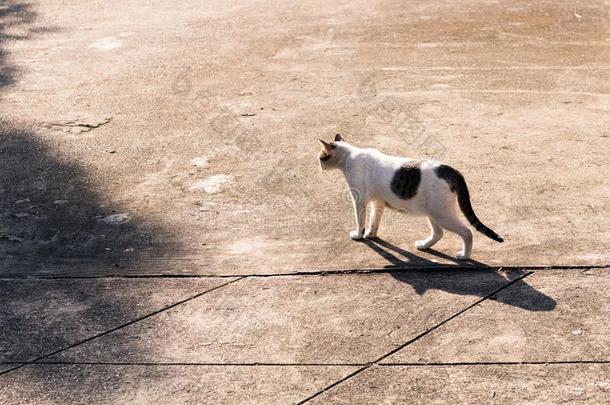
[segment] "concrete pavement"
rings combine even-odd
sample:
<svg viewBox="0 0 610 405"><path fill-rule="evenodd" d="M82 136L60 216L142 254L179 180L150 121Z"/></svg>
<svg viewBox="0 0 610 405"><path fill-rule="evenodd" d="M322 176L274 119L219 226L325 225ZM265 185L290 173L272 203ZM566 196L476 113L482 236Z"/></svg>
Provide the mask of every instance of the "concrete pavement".
<svg viewBox="0 0 610 405"><path fill-rule="evenodd" d="M0 401L7 403L183 403L367 403L371 402L602 403L610 402L609 303L610 173L610 16L607 2L447 1L423 2L375 1L301 2L255 1L89 1L31 2L0 0ZM412 244L427 233L425 221L389 212L383 220L379 239L357 243L347 237L354 220L344 183L338 174L320 173L316 160L318 138L329 138L338 131L350 142L395 154L442 159L465 173L478 217L507 239L500 245L476 234L473 260L462 264L452 259L460 242L450 234L429 252L418 252Z"/></svg>
<svg viewBox="0 0 610 405"><path fill-rule="evenodd" d="M145 280L105 279L69 281L69 286L50 287L66 280L36 280L36 284L47 283L47 295L65 293L63 297L30 298L24 303L10 296L2 311L2 324L10 326L1 346L14 349L3 353L2 366L13 370L2 375L4 402L165 402L177 399L182 402L298 402L309 398L324 402L470 401L481 399L490 402L551 402L558 397L563 401L601 403L610 399L606 323L610 310L604 284L609 269L590 271L573 270L500 273L486 270L413 270L384 274L346 274L258 277L234 279ZM138 309L150 304L149 312L142 315ZM10 280L13 285L33 282ZM103 294L110 289L111 299ZM151 295L150 288L161 291Z"/></svg>

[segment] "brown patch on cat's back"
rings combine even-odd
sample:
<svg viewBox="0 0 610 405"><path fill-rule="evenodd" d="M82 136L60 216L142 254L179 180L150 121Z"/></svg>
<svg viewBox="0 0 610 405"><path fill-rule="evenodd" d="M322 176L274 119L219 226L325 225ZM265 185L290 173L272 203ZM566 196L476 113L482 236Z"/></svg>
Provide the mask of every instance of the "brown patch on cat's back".
<svg viewBox="0 0 610 405"><path fill-rule="evenodd" d="M421 162L417 161L411 161L405 163L395 172L391 181L391 189L400 199L409 199L414 197L417 193L421 180L421 170L420 168Z"/></svg>

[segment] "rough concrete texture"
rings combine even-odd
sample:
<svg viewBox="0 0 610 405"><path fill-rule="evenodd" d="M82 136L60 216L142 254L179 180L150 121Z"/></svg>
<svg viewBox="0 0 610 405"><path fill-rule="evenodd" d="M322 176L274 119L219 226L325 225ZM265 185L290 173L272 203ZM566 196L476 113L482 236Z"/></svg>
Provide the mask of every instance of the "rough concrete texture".
<svg viewBox="0 0 610 405"><path fill-rule="evenodd" d="M17 365L9 364L3 364L5 365L0 365L0 373L10 369L16 366Z"/></svg>
<svg viewBox="0 0 610 405"><path fill-rule="evenodd" d="M600 404L610 402L610 364L599 365L530 365L526 366L504 365L485 366L391 367L378 367L367 370L343 385L318 397L311 403L344 403L348 404L381 403L478 403L495 404L518 403L553 404L593 403Z"/></svg>
<svg viewBox="0 0 610 405"><path fill-rule="evenodd" d="M281 2L185 1L178 8L173 2L65 1L60 3L7 1L3 9L2 70L2 241L3 272L132 272L268 273L281 271L385 266L389 262L364 245L348 240L353 220L344 182L338 174L320 173L316 160L318 138L340 133L358 145L376 147L390 153L443 159L463 171L471 186L473 204L482 220L508 239L502 246L477 234L474 258L487 264L604 264L610 247L610 190L605 176L610 170L608 12L603 0L574 5L572 1L514 2L508 5L492 1L439 1L423 3L396 1ZM413 242L428 233L424 220L390 213L379 235L396 245L414 253ZM431 254L397 258L406 265L451 261ZM436 247L451 256L459 249L458 239L450 235Z"/></svg>
<svg viewBox="0 0 610 405"><path fill-rule="evenodd" d="M231 281L231 279L174 280L96 279L88 280L0 280L0 323L2 330L0 337L0 362L25 362L69 346L82 340L114 328Z"/></svg>
<svg viewBox="0 0 610 405"><path fill-rule="evenodd" d="M325 402L535 402L608 403L608 267L610 263L610 51L609 2L457 0L221 1L70 0L50 1L0 0L0 330L0 403L96 402L283 403L313 399ZM347 238L354 221L344 181L338 173L322 173L317 164L318 138L328 139L338 132L353 143L394 154L441 159L465 173L478 217L507 239L502 245L477 234L469 271L455 266L459 239L449 234L431 251L417 252L412 243L429 232L424 220L388 212L383 220L379 239L358 243ZM231 281L229 285L184 302L188 298ZM565 270L540 271L549 263Z"/></svg>
<svg viewBox="0 0 610 405"><path fill-rule="evenodd" d="M225 367L203 366L192 367L178 366L119 366L97 365L53 365L35 366L19 369L3 380L3 388L0 392L0 399L4 403L129 403L140 404L163 403L204 403L209 404L228 403L250 404L273 403L293 403L315 392L331 382L348 374L353 369L346 367Z"/></svg>
<svg viewBox="0 0 610 405"><path fill-rule="evenodd" d="M525 279L528 285L517 283L503 290L494 298L486 301L454 321L450 322L391 357L384 362L415 363L462 362L496 362L501 361L524 362L543 362L552 357L556 361L602 361L610 359L610 350L607 321L610 317L610 293L607 288L610 278L609 269L585 271L539 271ZM548 307L549 312L524 311L504 303L509 299L517 301L522 305L540 305L540 297L552 297L553 303L552 308Z"/></svg>
<svg viewBox="0 0 610 405"><path fill-rule="evenodd" d="M372 361L480 298L507 284L515 275L504 276L494 272L419 272L415 271L407 275L343 275L319 277L305 276L241 280L229 286L150 318L51 357L48 361L124 362L273 363L363 363ZM541 295L540 301L551 298Z"/></svg>

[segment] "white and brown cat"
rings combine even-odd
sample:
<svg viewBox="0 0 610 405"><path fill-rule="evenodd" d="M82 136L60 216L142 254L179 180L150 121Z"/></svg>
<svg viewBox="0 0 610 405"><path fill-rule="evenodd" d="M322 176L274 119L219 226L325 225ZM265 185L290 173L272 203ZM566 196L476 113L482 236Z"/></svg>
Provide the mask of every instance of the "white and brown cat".
<svg viewBox="0 0 610 405"><path fill-rule="evenodd" d="M323 147L319 154L319 161L322 169L340 169L344 175L351 193L358 228L350 233L350 237L355 240L375 237L379 227L384 208L387 207L421 216L427 216L432 234L427 239L415 242L415 246L421 250L430 248L442 238L444 230L456 233L463 239L463 250L457 253L457 258L461 260L470 258L473 239L472 231L462 220L457 210L458 206L470 224L477 230L495 241L503 242L502 238L478 219L473 210L465 180L461 173L451 167L432 160L417 160L387 155L373 149L365 149L354 146L344 141L339 133L331 144L321 140ZM371 205L370 222L369 227L365 234L366 206Z"/></svg>

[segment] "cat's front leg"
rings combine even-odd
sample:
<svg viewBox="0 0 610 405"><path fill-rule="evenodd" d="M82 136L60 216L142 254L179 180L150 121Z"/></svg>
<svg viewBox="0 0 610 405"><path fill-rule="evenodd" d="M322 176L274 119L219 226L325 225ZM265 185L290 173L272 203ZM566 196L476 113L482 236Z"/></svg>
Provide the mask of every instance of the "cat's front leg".
<svg viewBox="0 0 610 405"><path fill-rule="evenodd" d="M366 211L366 205L360 193L357 191L352 190L351 193L354 210L355 214L357 229L350 232L350 238L353 240L359 240L363 238L364 234L364 230Z"/></svg>
<svg viewBox="0 0 610 405"><path fill-rule="evenodd" d="M373 238L377 236L377 231L378 231L382 216L384 211L385 205L384 203L376 202L371 203L371 211L369 228L366 232L364 236L367 238Z"/></svg>

